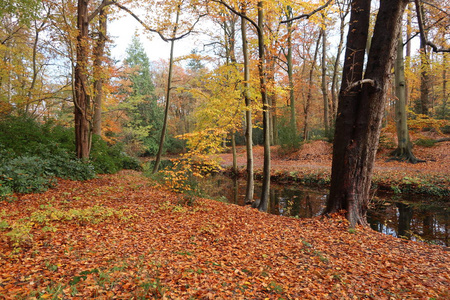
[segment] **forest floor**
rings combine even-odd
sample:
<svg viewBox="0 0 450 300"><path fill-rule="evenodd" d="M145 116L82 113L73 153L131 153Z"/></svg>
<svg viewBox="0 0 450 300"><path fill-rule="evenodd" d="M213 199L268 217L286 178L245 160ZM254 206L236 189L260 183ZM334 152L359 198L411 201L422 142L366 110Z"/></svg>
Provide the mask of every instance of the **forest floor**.
<svg viewBox="0 0 450 300"><path fill-rule="evenodd" d="M114 175L103 175L96 179L82 182L60 180L57 187L41 194L17 195L18 200L0 203L0 299L435 299L450 299L450 252L444 247L395 238L366 228L349 229L347 221L339 215L304 219L277 216L260 212L255 209L172 193L140 173L132 171L123 171Z"/></svg>
<svg viewBox="0 0 450 300"><path fill-rule="evenodd" d="M374 169L373 181L379 189L397 192L406 192L427 194L443 196L450 196L450 141L437 143L432 147L414 146L413 152L417 158L426 161L414 164L394 160L388 161L391 153L394 149L382 148L378 151ZM317 184L328 184L331 176L332 144L321 140L303 144L298 151L285 152L278 146L271 147L271 171L272 179L276 181L286 181ZM263 146L254 146L254 166L256 175L261 177L263 164ZM246 152L244 146L238 146L237 151L237 162L240 174L244 175L246 166ZM220 154L222 166L227 169L232 169L232 152Z"/></svg>

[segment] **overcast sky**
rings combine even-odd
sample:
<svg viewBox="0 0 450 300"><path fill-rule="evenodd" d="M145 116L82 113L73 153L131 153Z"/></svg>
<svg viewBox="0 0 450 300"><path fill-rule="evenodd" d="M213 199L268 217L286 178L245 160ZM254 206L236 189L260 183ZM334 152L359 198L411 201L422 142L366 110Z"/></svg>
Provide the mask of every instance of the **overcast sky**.
<svg viewBox="0 0 450 300"><path fill-rule="evenodd" d="M142 26L132 17L127 15L117 20L113 21L108 24L108 30L113 42L111 53L114 58L121 61L125 58L126 53L126 49L130 43L132 37L138 28L140 40L142 43L150 60L155 61L161 59L169 60L170 51L170 42L164 42L156 33L149 34L143 34ZM197 46L198 42L196 38L190 35L180 40L175 42L174 53L176 57L189 54ZM151 40L147 37L151 36Z"/></svg>

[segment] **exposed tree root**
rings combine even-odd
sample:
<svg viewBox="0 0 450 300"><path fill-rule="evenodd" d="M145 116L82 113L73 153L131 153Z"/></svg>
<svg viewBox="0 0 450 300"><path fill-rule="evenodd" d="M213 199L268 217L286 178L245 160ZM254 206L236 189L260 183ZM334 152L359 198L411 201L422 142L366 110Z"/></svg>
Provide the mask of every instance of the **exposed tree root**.
<svg viewBox="0 0 450 300"><path fill-rule="evenodd" d="M387 159L387 161L394 161L392 160L399 161L403 161L408 162L414 164L422 162L427 162L424 160L416 158L414 154L412 152L411 147L407 147L405 148L398 148L391 153L392 158Z"/></svg>

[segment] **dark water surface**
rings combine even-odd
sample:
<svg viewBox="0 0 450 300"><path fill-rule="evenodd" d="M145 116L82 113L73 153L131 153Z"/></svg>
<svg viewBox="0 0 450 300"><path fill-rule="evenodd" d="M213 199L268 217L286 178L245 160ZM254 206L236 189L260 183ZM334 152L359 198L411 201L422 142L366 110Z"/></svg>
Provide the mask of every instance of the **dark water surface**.
<svg viewBox="0 0 450 300"><path fill-rule="evenodd" d="M368 214L368 221L373 229L380 232L398 237L403 237L418 241L422 241L445 246L449 246L450 228L450 203L445 201L441 198L435 198L428 196L379 194L374 197L372 207ZM318 216L324 208L326 201L327 189L307 187L300 185L281 185L271 184L270 199L267 210L271 214L304 218ZM246 183L244 179L234 179L221 175L215 175L204 179L200 182L199 186L208 197L239 205L244 205ZM256 182L255 189L255 199L260 198L261 186Z"/></svg>

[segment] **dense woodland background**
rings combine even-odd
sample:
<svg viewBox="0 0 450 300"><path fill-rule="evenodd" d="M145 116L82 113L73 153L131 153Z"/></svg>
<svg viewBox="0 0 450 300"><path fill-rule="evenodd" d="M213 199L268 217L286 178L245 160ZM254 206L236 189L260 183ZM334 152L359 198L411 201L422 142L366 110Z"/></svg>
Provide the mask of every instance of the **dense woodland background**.
<svg viewBox="0 0 450 300"><path fill-rule="evenodd" d="M157 155L159 149L171 153L191 152L195 156L218 153L233 143L245 144L246 112L252 111L253 144L262 144L264 140L263 122L266 122L271 145L278 145L286 152L296 149L309 140L322 139L332 142L342 73L342 68L350 11L350 1L309 1L293 3L280 1L248 2L216 1L88 1L84 12L76 1L22 1L5 1L1 4L0 47L0 146L2 165L2 193L18 189L11 179L16 166L40 159L60 167L48 172L53 175L89 178L94 173L114 172L124 167L139 168L137 157ZM408 118L409 130L415 131L414 143L433 143L432 139L419 133L426 129L441 134L447 131L450 111L448 105L448 52L440 50L449 48L448 1L409 3L402 22L402 32L404 51L404 74L406 78L406 101L402 114ZM141 43L148 35L166 40L176 47L178 39L193 39L200 34L208 36L200 47L187 56L155 61ZM115 46L109 40L108 22L119 22L124 14L131 14L143 27L129 44L124 61L114 61L110 56L110 49ZM383 122L381 145L395 146L400 112L396 108L397 97L392 73ZM265 84L261 86L259 35L264 34L264 66ZM373 29L378 3L374 2L369 31ZM68 170L66 161L73 161L74 167L82 169L83 173ZM166 108L167 112L167 128L161 141ZM76 157L89 160L91 164L78 164ZM242 39L242 23L246 26L246 44ZM244 58L243 45L248 47L248 58ZM261 89L267 98L267 104L263 104ZM257 16L259 11L264 11L264 19ZM263 112L267 112L267 121L263 120ZM421 13L418 19L416 12L418 8Z"/></svg>
<svg viewBox="0 0 450 300"><path fill-rule="evenodd" d="M448 245L449 145L450 118L448 80L450 2L446 0L225 1L219 0L134 1L130 0L0 0L0 277L0 299L368 299L449 299L450 274ZM330 193L315 204L322 215L304 219L299 212L285 217L259 212L274 204L285 211L289 202L312 207L308 194L303 201L291 194L277 203L269 202L271 178L296 184L329 185ZM199 181L192 180L223 168L246 177L245 198L241 206L198 197ZM108 25L113 21L128 27L122 16L129 15L143 27L132 38L123 60L117 61L111 56L112 42ZM366 225L368 208L378 208L386 215L388 206L396 222L399 238L376 232ZM409 201L379 200L375 195L374 186L399 194L405 192L435 195L411 207ZM148 35L168 42L171 47L166 59L156 60L142 44ZM180 40L201 45L186 56L176 58L173 54ZM211 184L222 200L225 188L242 196L236 180L230 186ZM254 178L262 178L261 195L254 195ZM423 217L412 219L413 209ZM377 146L382 147L375 166ZM423 239L437 232L438 238ZM430 215L426 208L440 213Z"/></svg>

